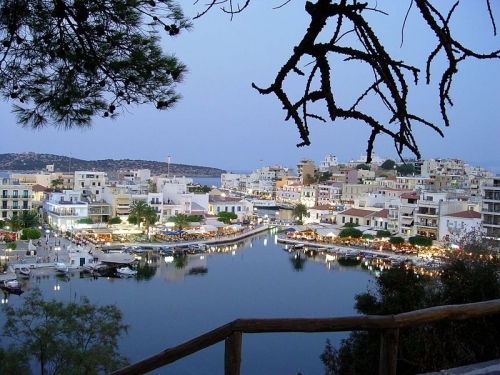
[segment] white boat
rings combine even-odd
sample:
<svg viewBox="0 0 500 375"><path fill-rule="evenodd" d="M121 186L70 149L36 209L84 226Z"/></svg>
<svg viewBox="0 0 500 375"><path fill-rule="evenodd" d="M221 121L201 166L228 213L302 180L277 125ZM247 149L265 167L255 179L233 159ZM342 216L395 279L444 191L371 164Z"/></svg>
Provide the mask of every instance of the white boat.
<svg viewBox="0 0 500 375"><path fill-rule="evenodd" d="M259 199L252 199L251 202L255 208L263 208L272 209L279 208L275 200Z"/></svg>
<svg viewBox="0 0 500 375"><path fill-rule="evenodd" d="M206 245L198 243L194 243L196 244L192 244L188 245L188 253L189 251L196 252L200 252L206 250Z"/></svg>
<svg viewBox="0 0 500 375"><path fill-rule="evenodd" d="M122 268L117 268L116 270L119 275L132 276L136 275L137 273L137 271L135 270L133 270L128 267L120 267Z"/></svg>
<svg viewBox="0 0 500 375"><path fill-rule="evenodd" d="M4 289L10 292L20 292L23 284L22 284L18 281L16 279L12 279L10 280L4 280L3 283L3 289Z"/></svg>
<svg viewBox="0 0 500 375"><path fill-rule="evenodd" d="M92 253L93 257L98 259L98 261L102 263L119 264L130 264L135 261L135 257L124 252L106 253L99 249L95 249Z"/></svg>
<svg viewBox="0 0 500 375"><path fill-rule="evenodd" d="M28 276L29 277L31 273L30 268L26 266L23 266L19 268L19 273L24 276Z"/></svg>
<svg viewBox="0 0 500 375"><path fill-rule="evenodd" d="M71 271L75 271L79 269L79 266L75 264L69 264L62 262L57 262L56 261L55 266L56 271L64 273L67 273Z"/></svg>

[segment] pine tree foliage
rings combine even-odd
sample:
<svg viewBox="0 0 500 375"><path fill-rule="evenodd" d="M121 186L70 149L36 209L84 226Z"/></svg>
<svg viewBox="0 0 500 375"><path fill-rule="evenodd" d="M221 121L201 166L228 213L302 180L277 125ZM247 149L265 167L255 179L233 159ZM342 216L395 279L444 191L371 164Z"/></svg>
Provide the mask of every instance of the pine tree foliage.
<svg viewBox="0 0 500 375"><path fill-rule="evenodd" d="M0 91L5 100L11 101L19 123L26 128L39 129L50 124L63 129L90 127L95 116L115 118L119 112L133 105L152 103L159 109L170 109L181 97L176 91L176 85L183 80L187 68L175 56L165 54L160 45L160 28L165 35L176 36L182 30L191 27L177 3L171 0L8 0L0 2Z"/></svg>

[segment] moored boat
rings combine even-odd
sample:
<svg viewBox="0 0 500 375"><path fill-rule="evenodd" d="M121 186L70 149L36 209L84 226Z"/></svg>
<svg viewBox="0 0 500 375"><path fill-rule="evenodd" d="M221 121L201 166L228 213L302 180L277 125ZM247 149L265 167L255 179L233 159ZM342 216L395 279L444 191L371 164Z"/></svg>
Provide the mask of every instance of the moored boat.
<svg viewBox="0 0 500 375"><path fill-rule="evenodd" d="M127 276L133 276L137 274L137 271L129 268L130 267L121 267L116 269L117 274Z"/></svg>
<svg viewBox="0 0 500 375"><path fill-rule="evenodd" d="M19 273L23 276L29 277L31 273L31 272L30 268L26 266L23 266L19 268Z"/></svg>
<svg viewBox="0 0 500 375"><path fill-rule="evenodd" d="M20 292L23 284L16 280L16 279L13 279L9 280L4 280L3 283L3 289L8 291L11 292Z"/></svg>

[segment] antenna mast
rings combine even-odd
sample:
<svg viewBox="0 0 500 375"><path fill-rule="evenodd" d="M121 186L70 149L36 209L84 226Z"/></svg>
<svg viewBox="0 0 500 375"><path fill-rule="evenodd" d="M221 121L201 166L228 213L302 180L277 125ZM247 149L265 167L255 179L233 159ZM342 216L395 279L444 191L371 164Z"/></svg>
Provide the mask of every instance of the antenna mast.
<svg viewBox="0 0 500 375"><path fill-rule="evenodd" d="M167 177L169 177L170 173L170 156L168 156L167 159Z"/></svg>

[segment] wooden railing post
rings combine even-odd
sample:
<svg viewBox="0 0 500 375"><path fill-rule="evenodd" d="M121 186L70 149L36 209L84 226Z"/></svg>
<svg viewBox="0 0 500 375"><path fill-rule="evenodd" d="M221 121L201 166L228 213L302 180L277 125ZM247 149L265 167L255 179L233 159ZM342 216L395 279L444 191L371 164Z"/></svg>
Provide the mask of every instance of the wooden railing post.
<svg viewBox="0 0 500 375"><path fill-rule="evenodd" d="M379 368L379 375L396 375L397 365L398 338L399 334L399 329L387 329L381 331L380 361Z"/></svg>
<svg viewBox="0 0 500 375"><path fill-rule="evenodd" d="M233 331L231 335L225 339L225 354L224 361L225 359L224 370L224 375L239 375L240 373L241 358L242 340L242 331Z"/></svg>

